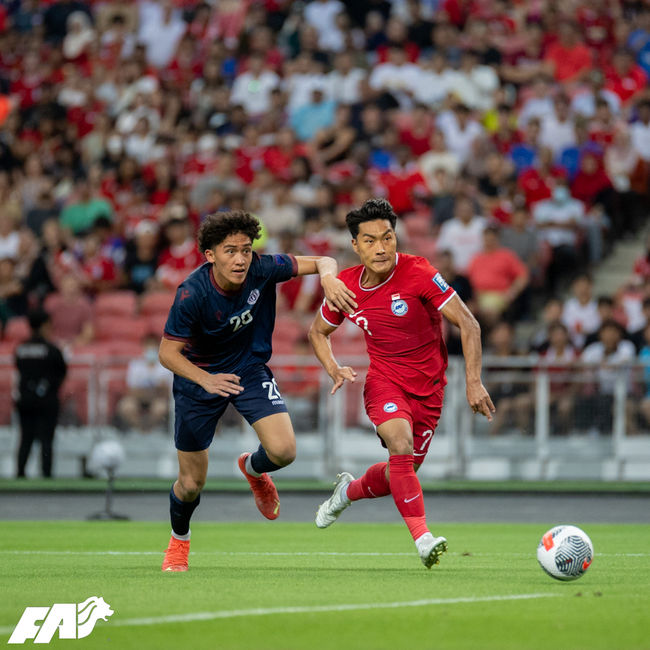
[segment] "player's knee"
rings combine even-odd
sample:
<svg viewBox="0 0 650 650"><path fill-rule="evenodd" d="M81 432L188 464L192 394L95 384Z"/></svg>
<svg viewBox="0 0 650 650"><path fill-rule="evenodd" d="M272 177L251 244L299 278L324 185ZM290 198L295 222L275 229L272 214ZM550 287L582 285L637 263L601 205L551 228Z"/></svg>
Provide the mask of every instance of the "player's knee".
<svg viewBox="0 0 650 650"><path fill-rule="evenodd" d="M205 480L195 477L184 475L178 477L178 487L181 494L181 499L184 501L192 501L199 495L205 484Z"/></svg>
<svg viewBox="0 0 650 650"><path fill-rule="evenodd" d="M287 443L286 445L275 448L272 450L267 450L267 455L272 462L281 467L284 467L292 463L296 457L296 448L295 443L291 444Z"/></svg>
<svg viewBox="0 0 650 650"><path fill-rule="evenodd" d="M396 438L387 443L388 450L391 455L412 455L414 450L412 441L408 438Z"/></svg>

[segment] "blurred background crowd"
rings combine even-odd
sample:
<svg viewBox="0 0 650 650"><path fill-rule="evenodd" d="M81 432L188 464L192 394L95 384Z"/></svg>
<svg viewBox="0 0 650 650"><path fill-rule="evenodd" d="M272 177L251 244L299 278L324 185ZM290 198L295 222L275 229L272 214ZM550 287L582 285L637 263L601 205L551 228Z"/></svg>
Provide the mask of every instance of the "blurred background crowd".
<svg viewBox="0 0 650 650"><path fill-rule="evenodd" d="M642 237L650 209L650 6L639 0L313 0L307 3L282 0L169 0L129 2L4 0L0 6L0 316L6 346L25 336L27 310L40 306L50 314L54 340L78 352L114 342L139 351L151 335L159 337L175 286L203 260L193 236L204 215L221 209L244 209L257 215L265 227L258 251L334 255L342 266L352 263L345 214L371 196L385 196L398 212L401 250L428 257L481 318L489 351L500 356L532 350L559 361L649 358L650 350L650 249L630 266L630 280L613 295L598 295L588 275L608 254L617 239ZM318 281L305 277L282 285L276 353L303 350L305 325L320 300ZM517 338L514 323L540 321L532 341ZM460 354L459 340L449 331L449 353ZM125 420L132 418L133 404L123 405ZM512 396L513 413L522 407Z"/></svg>

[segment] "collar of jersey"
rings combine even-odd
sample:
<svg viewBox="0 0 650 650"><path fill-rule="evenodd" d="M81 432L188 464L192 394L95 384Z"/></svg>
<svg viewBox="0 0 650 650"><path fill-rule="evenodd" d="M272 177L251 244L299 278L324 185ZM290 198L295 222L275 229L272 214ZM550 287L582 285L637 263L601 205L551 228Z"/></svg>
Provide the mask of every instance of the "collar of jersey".
<svg viewBox="0 0 650 650"><path fill-rule="evenodd" d="M359 288L364 291L373 291L377 289L387 283L393 276L395 272L399 259L399 255L400 254L396 253L396 261L395 266L393 270L389 276L384 281L379 284L375 285L371 287L363 287L361 281L362 276L365 269L365 266L362 267L358 280Z"/></svg>

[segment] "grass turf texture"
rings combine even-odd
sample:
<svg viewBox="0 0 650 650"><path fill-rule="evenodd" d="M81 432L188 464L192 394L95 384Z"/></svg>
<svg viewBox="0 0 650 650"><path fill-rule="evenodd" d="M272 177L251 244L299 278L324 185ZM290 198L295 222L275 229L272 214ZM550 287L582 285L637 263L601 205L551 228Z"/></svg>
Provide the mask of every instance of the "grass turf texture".
<svg viewBox="0 0 650 650"><path fill-rule="evenodd" d="M91 636L79 641L52 639L50 647L107 648L277 649L281 650L437 648L506 649L649 648L647 614L650 609L649 525L612 525L577 523L589 533L597 552L592 567L580 580L567 584L550 579L537 564L535 553L540 536L556 521L537 524L452 524L436 526L435 532L447 536L451 546L440 565L428 571L421 565L404 525L337 524L324 532L307 523L195 524L188 574L163 574L159 569L169 533L167 524L116 522L77 523L35 522L3 522L0 550L3 568L0 574L0 643L5 643L26 606L43 606L58 602L81 602L91 595L102 596L115 612L106 622L99 620ZM129 619L272 608L409 602L439 598L440 604L334 611L316 611L238 616L147 625L128 625ZM495 596L542 595L528 600L486 600Z"/></svg>

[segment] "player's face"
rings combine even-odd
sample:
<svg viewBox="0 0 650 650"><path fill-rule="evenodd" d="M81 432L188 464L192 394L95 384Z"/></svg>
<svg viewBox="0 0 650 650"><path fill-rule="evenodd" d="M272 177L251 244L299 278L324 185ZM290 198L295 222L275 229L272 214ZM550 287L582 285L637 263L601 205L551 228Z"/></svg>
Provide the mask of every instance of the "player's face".
<svg viewBox="0 0 650 650"><path fill-rule="evenodd" d="M390 273L395 266L396 248L396 235L389 221L383 218L371 221L364 222L359 225L359 235L351 241L355 251L359 256L362 263L370 273L379 276L384 276Z"/></svg>
<svg viewBox="0 0 650 650"><path fill-rule="evenodd" d="M236 233L228 236L219 244L212 249L205 251L206 259L213 264L214 277L218 285L227 292L239 289L244 282L252 260L252 242L249 236L242 233Z"/></svg>

